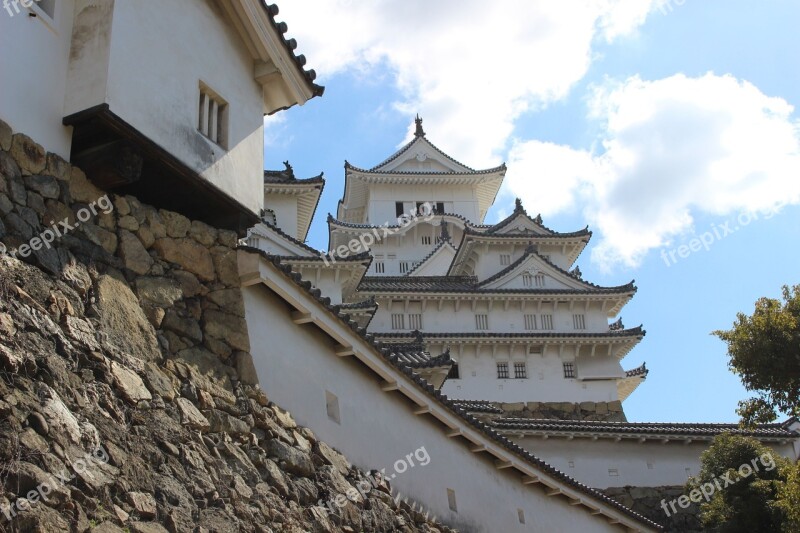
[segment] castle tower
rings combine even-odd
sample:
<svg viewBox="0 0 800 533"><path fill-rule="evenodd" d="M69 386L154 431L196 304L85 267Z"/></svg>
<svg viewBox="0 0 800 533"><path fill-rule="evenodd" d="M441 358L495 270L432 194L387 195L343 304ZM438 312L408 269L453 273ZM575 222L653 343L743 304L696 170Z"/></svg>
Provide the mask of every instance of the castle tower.
<svg viewBox="0 0 800 533"><path fill-rule="evenodd" d="M615 287L602 287L584 280L575 263L592 236L588 228L563 234L544 226L541 216L529 217L518 198L513 214L495 225L482 223L504 179L506 165L477 171L453 159L428 140L418 117L414 139L382 163L368 170L345 163L346 180L343 200L339 202L337 219L329 216L330 254L334 257L353 249L352 243L367 244L374 260L357 290L344 296L347 303L375 302L367 330L384 343L397 345L422 344L429 354L449 353L455 362L441 390L450 397L473 401L567 403L605 403L623 401L647 375L644 367L625 372L620 362L646 334L641 327L626 329L616 317L637 290L633 282Z"/></svg>

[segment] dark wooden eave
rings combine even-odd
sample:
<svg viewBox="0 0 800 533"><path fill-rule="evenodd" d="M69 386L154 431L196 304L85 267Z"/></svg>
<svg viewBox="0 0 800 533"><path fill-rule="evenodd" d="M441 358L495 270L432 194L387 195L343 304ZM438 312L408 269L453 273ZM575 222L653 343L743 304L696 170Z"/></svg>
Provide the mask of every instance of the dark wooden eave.
<svg viewBox="0 0 800 533"><path fill-rule="evenodd" d="M236 231L242 238L248 228L258 223L258 216L202 177L169 152L150 139L111 111L108 104L102 104L63 118L63 124L74 128L70 162L82 169L93 183L102 189L121 195L131 194L141 201L156 207L178 212L192 219L203 221L215 227Z"/></svg>

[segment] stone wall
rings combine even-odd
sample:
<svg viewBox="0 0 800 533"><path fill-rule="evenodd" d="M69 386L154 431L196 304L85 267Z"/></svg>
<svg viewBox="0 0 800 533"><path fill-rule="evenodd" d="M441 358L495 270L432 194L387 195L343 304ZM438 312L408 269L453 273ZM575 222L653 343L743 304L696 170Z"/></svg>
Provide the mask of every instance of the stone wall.
<svg viewBox="0 0 800 533"><path fill-rule="evenodd" d="M613 421L618 422L623 422L627 421L623 411L621 401L611 402L583 402L579 403L559 402L497 403L495 405L504 411L503 416L509 417L538 419L559 420Z"/></svg>
<svg viewBox="0 0 800 533"><path fill-rule="evenodd" d="M155 532L447 531L404 503L394 502L384 482L362 498L352 488L366 476L269 400L256 384L236 261L237 235L138 202L135 198L109 195L110 203L99 202L106 194L92 185L83 173L0 121L0 243L16 257L0 256L0 531ZM316 505L343 494L353 497L328 511ZM103 450L104 461L84 460L96 450ZM81 220L93 204L108 207Z"/></svg>
<svg viewBox="0 0 800 533"><path fill-rule="evenodd" d="M644 516L664 526L666 532L683 533L700 533L704 531L699 520L700 504L692 504L688 509L682 509L676 505L677 513L673 513L668 504L686 493L684 487L679 486L675 487L625 487L600 489L603 493ZM671 516L667 516L661 505L662 500L666 502Z"/></svg>

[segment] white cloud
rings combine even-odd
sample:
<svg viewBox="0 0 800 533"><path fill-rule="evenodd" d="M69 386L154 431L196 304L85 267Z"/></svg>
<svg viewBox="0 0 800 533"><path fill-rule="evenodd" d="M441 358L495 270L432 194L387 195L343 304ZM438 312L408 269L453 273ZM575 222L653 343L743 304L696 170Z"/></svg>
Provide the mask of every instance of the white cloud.
<svg viewBox="0 0 800 533"><path fill-rule="evenodd" d="M619 262L634 267L651 248L668 245L671 238L692 228L693 217L701 213L722 216L743 211L767 210L779 204L800 203L800 124L792 117L793 107L781 98L768 97L751 84L731 77L709 74L695 79L679 75L656 81L644 81L636 76L620 83L610 82L596 89L590 103L591 117L604 123L605 133L600 154L534 141L518 143L512 148L505 192L531 199L531 208L550 215L581 205L585 216L602 235L592 258L607 268Z"/></svg>
<svg viewBox="0 0 800 533"><path fill-rule="evenodd" d="M473 0L405 0L400 2L385 0L297 0L281 4L281 18L289 23L290 35L297 39L310 64L324 77L344 70L361 72L366 79L380 66L388 66L395 75L395 82L405 97L395 107L411 116L418 111L426 120L426 127L432 139L455 156L477 167L496 164L512 132L515 119L522 113L561 98L585 75L592 58L592 43L599 37L608 41L634 31L660 0L511 0L500 2Z"/></svg>

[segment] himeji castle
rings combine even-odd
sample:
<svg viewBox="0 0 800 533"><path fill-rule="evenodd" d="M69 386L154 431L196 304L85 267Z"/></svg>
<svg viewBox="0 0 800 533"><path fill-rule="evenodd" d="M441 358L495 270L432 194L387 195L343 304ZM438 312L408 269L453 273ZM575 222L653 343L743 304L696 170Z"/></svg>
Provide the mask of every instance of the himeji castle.
<svg viewBox="0 0 800 533"><path fill-rule="evenodd" d="M331 252L367 234L382 236L369 249L374 260L357 290L346 297L347 303L373 313L367 329L379 339L408 351L432 353L447 378L441 390L450 397L471 401L563 403L604 404L598 419L607 419L609 402L622 420L619 405L648 375L642 367L626 371L622 361L646 334L641 327L626 329L616 317L636 292L633 282L614 287L601 287L583 279L575 263L592 236L588 228L562 234L544 225L541 216L530 217L518 198L513 214L493 225L483 224L505 176L506 165L476 171L446 154L428 139L418 117L413 139L385 161L367 170L345 163L345 189L336 218L328 217ZM404 215L414 222L401 227L396 220ZM393 232L374 232L388 223Z"/></svg>

